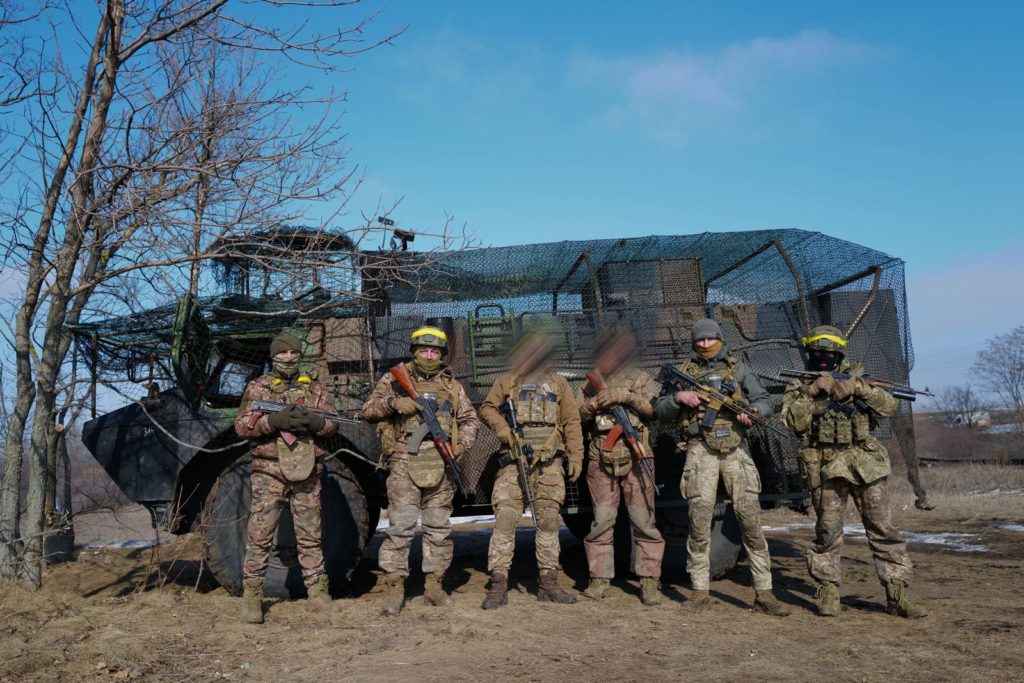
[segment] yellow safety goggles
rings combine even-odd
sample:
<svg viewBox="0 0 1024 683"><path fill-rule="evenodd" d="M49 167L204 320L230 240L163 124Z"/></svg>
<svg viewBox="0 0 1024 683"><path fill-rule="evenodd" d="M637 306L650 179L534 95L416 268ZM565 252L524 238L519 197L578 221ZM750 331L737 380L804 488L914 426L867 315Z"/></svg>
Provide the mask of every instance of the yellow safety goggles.
<svg viewBox="0 0 1024 683"><path fill-rule="evenodd" d="M803 337L801 340L804 345L808 345L816 341L822 340L822 339L830 341L842 347L847 345L848 341L834 335L826 334L822 334L809 337Z"/></svg>

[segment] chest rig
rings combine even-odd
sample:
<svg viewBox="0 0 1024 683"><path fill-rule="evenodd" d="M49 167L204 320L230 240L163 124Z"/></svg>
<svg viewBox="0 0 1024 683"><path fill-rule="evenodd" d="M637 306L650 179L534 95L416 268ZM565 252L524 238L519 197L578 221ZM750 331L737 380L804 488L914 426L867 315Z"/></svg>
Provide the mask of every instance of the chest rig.
<svg viewBox="0 0 1024 683"><path fill-rule="evenodd" d="M289 481L303 481L310 476L316 463L316 451L312 434L296 435L296 440L290 445L278 434L276 441L278 461L283 475ZM275 376L270 381L270 390L275 401L291 405L305 405L311 402L312 379L308 375L300 374L293 379L285 379Z"/></svg>
<svg viewBox="0 0 1024 683"><path fill-rule="evenodd" d="M407 446L406 452L410 477L417 486L425 488L434 487L441 483L445 472L444 462L437 450L428 427L417 415L401 417L396 427ZM430 378L423 378L414 374L415 391L423 398L433 402L435 413L442 428L449 436L453 444L457 442L457 429L455 419L457 408L458 396L454 381L445 377L443 372L439 372ZM401 389L396 386L396 393L402 394Z"/></svg>
<svg viewBox="0 0 1024 683"><path fill-rule="evenodd" d="M564 449L561 436L559 414L560 410L559 401L560 397L555 390L557 386L548 376L539 381L523 381L512 387L511 395L515 403L516 418L523 430L523 440L533 447L535 453L542 461L549 459Z"/></svg>
<svg viewBox="0 0 1024 683"><path fill-rule="evenodd" d="M704 404L702 404L688 416L681 419L678 429L690 436L699 436L710 450L724 454L731 452L742 443L743 436L733 414L721 411L710 428L700 426L705 414ZM691 359L684 363L681 369L702 383L713 387L737 401L742 401L744 396L736 378L737 364L731 357L727 356L711 364L703 365Z"/></svg>
<svg viewBox="0 0 1024 683"><path fill-rule="evenodd" d="M619 438L606 451L605 440L609 432L617 426L613 414L602 412L595 415L592 431L590 451L592 458L596 451L601 467L609 474L616 477L626 476L631 471L633 464L633 457L624 438ZM647 438L646 426L636 413L628 407L623 406L630 423L637 432L640 447L646 451ZM613 380L607 382L608 388L631 388L628 383ZM585 399L593 396L592 389L589 384L584 392Z"/></svg>
<svg viewBox="0 0 1024 683"><path fill-rule="evenodd" d="M816 400L809 439L812 445L838 448L840 449L856 445L862 445L867 442L871 431L876 425L874 419L861 399L852 397L842 403L827 399ZM859 363L854 366L841 366L836 372L844 373L848 372L853 378L859 378L865 373Z"/></svg>

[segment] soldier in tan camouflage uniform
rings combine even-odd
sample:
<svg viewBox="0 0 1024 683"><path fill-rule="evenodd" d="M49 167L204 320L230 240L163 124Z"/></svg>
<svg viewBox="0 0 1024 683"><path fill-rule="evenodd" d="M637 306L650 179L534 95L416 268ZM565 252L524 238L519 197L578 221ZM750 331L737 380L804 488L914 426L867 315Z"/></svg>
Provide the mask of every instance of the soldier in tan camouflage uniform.
<svg viewBox="0 0 1024 683"><path fill-rule="evenodd" d="M289 333L283 333L275 337L270 346L272 371L250 382L245 390L234 428L239 436L252 442L251 505L247 529L248 541L243 570L244 599L242 619L251 623L262 623L264 619L262 608L264 576L282 508L287 505L291 508L300 566L310 600L322 605L329 604L330 596L321 545L321 460L326 454L317 441L335 435L337 424L301 407L306 406L325 411L335 411L332 399L323 384L300 371L301 339ZM294 408L267 413L251 410L252 400L265 400L294 405ZM292 435L296 439L289 445Z"/></svg>
<svg viewBox="0 0 1024 683"><path fill-rule="evenodd" d="M553 348L552 341L540 332L526 334L518 344L510 359L511 370L498 376L480 409L481 418L497 434L505 458L515 436L500 411L502 404L511 397L519 423L523 427L525 444L532 446L538 462L531 473L535 498L536 533L535 540L539 580L538 600L567 604L575 603L577 599L558 586L560 510L565 498L565 483L563 467L567 467L570 480L576 482L582 473L583 447L579 410L571 389L565 379L551 370L549 360ZM483 609L493 609L507 604L508 576L514 554L516 526L524 511L523 495L517 477L517 464L511 460L499 470L494 483L491 499L496 518L488 553L488 569L491 575L490 589L482 604Z"/></svg>
<svg viewBox="0 0 1024 683"><path fill-rule="evenodd" d="M389 372L378 383L363 408L363 416L368 422L377 422L382 452L386 454L389 470L387 481L388 507L388 528L379 552L379 565L385 573L384 583L388 592L382 610L385 614L398 615L405 601L405 580L409 575L409 553L418 519L423 529L423 552L422 569L425 575L425 599L434 606L450 606L452 600L443 587L443 578L453 558L450 517L453 509L454 487L443 461L428 433L414 454L409 452L409 441L424 423L417 416L422 408L411 398L407 396ZM414 331L411 338L412 360L406 365L412 375L417 393L436 402L439 421L450 437L455 456L459 457L473 446L480 422L468 396L443 360L447 347L447 337L442 330L428 326Z"/></svg>
<svg viewBox="0 0 1024 683"><path fill-rule="evenodd" d="M605 449L605 439L616 426L611 411L617 406L623 406L639 437L639 444L645 455L650 456L649 431L647 424L655 417L654 402L660 392L660 385L644 371L628 364L637 343L629 332L617 331L600 340L595 348L596 366L604 375L605 389L597 393L588 381L581 388L579 400L581 422L589 441L586 479L593 506L594 518L591 530L584 542L590 573L590 583L583 595L596 600L602 599L614 574L614 530L621 498L625 503L632 527L634 572L641 580L641 601L646 605L659 605L661 567L665 543L655 524L655 487L636 463L624 439L618 439L609 450Z"/></svg>
<svg viewBox="0 0 1024 683"><path fill-rule="evenodd" d="M748 415L736 415L723 410L709 430L702 427L704 397L695 391L681 390L664 394L655 405L661 421L677 423L682 437L686 440L686 460L681 485L682 493L688 504L690 529L687 544L687 570L691 579L693 593L687 605L690 610L701 610L709 603L710 565L709 543L718 488L720 478L731 500L741 528L742 542L747 554L755 591L755 609L773 616L787 616L791 612L773 596L770 558L767 543L760 522L760 476L750 454L744 433L754 424ZM692 354L682 366L682 371L707 384L717 386L737 400L749 402L752 411L767 415L773 412L773 403L757 376L746 364L729 355L720 326L713 319L695 321L691 330Z"/></svg>
<svg viewBox="0 0 1024 683"><path fill-rule="evenodd" d="M787 386L783 399L782 420L804 441L800 453L812 492L812 499L818 516L814 544L807 554L809 572L818 583L817 597L819 615L838 616L841 610L839 593L841 549L843 542L843 527L848 498L852 497L861 517L874 558L876 572L886 591L888 612L905 617L925 617L928 610L910 600L907 589L912 567L906 545L892 523L887 477L891 470L887 450L871 433L878 420L893 415L899 404L890 393L865 382L863 366L845 358L846 340L838 328L820 325L802 340L808 355L808 369L821 373L818 378L796 379ZM831 373L850 375L850 379L837 381Z"/></svg>

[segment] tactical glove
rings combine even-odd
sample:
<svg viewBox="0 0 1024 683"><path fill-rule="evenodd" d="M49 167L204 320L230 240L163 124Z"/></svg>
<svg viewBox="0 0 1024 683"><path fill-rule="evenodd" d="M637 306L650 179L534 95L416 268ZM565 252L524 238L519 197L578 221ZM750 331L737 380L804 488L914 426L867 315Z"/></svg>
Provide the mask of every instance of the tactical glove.
<svg viewBox="0 0 1024 683"><path fill-rule="evenodd" d="M290 410L288 417L288 424L287 431L296 432L306 431L308 422L307 418L309 413L303 408L293 406Z"/></svg>
<svg viewBox="0 0 1024 683"><path fill-rule="evenodd" d="M871 393L873 388L862 378L858 378L855 380L856 384L854 394L857 398L867 398Z"/></svg>
<svg viewBox="0 0 1024 683"><path fill-rule="evenodd" d="M452 444L452 451L453 455L456 460L460 459L465 453L467 449L464 445L460 443Z"/></svg>
<svg viewBox="0 0 1024 683"><path fill-rule="evenodd" d="M306 411L304 411L305 422L304 426L305 430L312 434L319 433L326 425L326 419L321 415L317 413Z"/></svg>
<svg viewBox="0 0 1024 683"><path fill-rule="evenodd" d="M627 403L630 399L630 392L624 388L609 388L598 393L593 400L594 405L599 409L609 409L619 405Z"/></svg>
<svg viewBox="0 0 1024 683"><path fill-rule="evenodd" d="M400 397L393 399L391 404L392 410L397 414L405 416L410 416L420 412L421 408L417 402L408 397Z"/></svg>
<svg viewBox="0 0 1024 683"><path fill-rule="evenodd" d="M832 391L832 396L836 401L841 402L853 396L856 391L857 385L857 379L849 379L851 380L837 381Z"/></svg>
<svg viewBox="0 0 1024 683"><path fill-rule="evenodd" d="M573 458L569 460L567 465L568 475L571 482L576 482L579 478L583 470L582 458Z"/></svg>
<svg viewBox="0 0 1024 683"><path fill-rule="evenodd" d="M820 375L814 382L807 387L805 392L808 396L813 397L823 393L827 395L832 393L836 381L830 375Z"/></svg>
<svg viewBox="0 0 1024 683"><path fill-rule="evenodd" d="M273 430L282 431L289 431L290 427L290 422L293 411L291 407L273 412L268 415L268 423Z"/></svg>
<svg viewBox="0 0 1024 683"><path fill-rule="evenodd" d="M510 427L505 426L504 428L495 433L499 441L503 446L507 447L511 445L513 440L513 435L512 431Z"/></svg>

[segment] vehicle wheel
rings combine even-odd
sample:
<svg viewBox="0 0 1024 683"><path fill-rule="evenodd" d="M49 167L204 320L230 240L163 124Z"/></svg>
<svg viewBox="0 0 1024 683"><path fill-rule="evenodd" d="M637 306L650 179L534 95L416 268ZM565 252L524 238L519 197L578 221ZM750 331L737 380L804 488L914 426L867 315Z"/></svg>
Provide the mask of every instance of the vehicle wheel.
<svg viewBox="0 0 1024 683"><path fill-rule="evenodd" d="M731 502L725 501L716 505L712 526L710 541L710 574L713 579L721 578L736 566L742 547L740 528L733 512ZM686 558L686 543L689 527L687 506L683 505L658 508L656 520L657 525L666 541L666 550L663 562L663 574L673 574L679 576L686 576L685 568Z"/></svg>
<svg viewBox="0 0 1024 683"><path fill-rule="evenodd" d="M208 495L202 514L201 532L203 541L205 562L219 583L230 593L237 595L242 592L242 567L247 539L246 532L251 496L250 484L251 458L247 456L236 461L221 473ZM333 458L327 458L322 476L322 541L326 570L331 579L332 592L336 592L344 581L348 579L361 557L367 538L371 534L366 499L357 480L347 467ZM290 511L286 508L281 515L264 583L264 593L270 596L301 597L306 594L297 557L294 529Z"/></svg>

